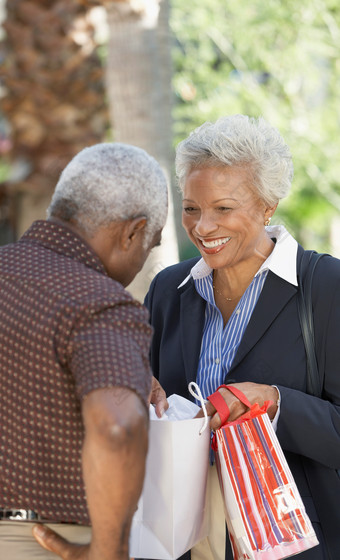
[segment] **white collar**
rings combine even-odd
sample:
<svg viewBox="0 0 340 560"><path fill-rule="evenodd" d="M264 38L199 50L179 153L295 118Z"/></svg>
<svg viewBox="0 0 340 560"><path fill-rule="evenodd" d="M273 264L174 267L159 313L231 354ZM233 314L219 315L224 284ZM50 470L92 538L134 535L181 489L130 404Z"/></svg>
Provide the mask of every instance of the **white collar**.
<svg viewBox="0 0 340 560"><path fill-rule="evenodd" d="M272 252L262 265L255 275L256 276L266 270L270 270L278 276L295 286L298 285L297 279L296 260L298 245L297 241L291 236L284 226L280 225L267 226L266 230L270 237L276 239L275 247ZM206 277L210 274L212 269L207 265L202 257L194 266L191 270L189 274L178 287L179 288L185 285L191 277L195 280Z"/></svg>
<svg viewBox="0 0 340 560"><path fill-rule="evenodd" d="M298 286L297 277L296 260L298 247L298 243L282 225L266 226L266 231L272 239L275 238L276 240L275 246L272 252L260 268L255 276L266 270L270 270L278 276L295 286Z"/></svg>

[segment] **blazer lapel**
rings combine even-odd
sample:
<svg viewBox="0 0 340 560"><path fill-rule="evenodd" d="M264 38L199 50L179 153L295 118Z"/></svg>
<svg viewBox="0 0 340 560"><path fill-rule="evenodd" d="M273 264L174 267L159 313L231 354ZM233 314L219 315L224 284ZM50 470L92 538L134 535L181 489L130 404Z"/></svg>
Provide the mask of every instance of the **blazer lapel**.
<svg viewBox="0 0 340 560"><path fill-rule="evenodd" d="M267 278L252 315L241 341L229 373L238 365L245 356L254 346L271 324L290 299L296 294L297 288L269 271Z"/></svg>
<svg viewBox="0 0 340 560"><path fill-rule="evenodd" d="M180 330L184 363L185 367L185 372L188 383L196 380L199 359L205 318L205 301L197 294L192 278L181 289L180 304Z"/></svg>

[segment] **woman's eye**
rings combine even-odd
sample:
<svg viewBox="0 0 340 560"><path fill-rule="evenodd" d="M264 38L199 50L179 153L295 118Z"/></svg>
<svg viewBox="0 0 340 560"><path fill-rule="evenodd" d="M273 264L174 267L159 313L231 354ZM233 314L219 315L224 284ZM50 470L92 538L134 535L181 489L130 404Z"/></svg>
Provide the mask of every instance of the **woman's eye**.
<svg viewBox="0 0 340 560"><path fill-rule="evenodd" d="M185 207L184 206L183 211L188 214L193 213L196 209L193 207Z"/></svg>
<svg viewBox="0 0 340 560"><path fill-rule="evenodd" d="M222 207L224 206L218 208L218 210L222 212L225 212L231 210L231 208L229 207Z"/></svg>

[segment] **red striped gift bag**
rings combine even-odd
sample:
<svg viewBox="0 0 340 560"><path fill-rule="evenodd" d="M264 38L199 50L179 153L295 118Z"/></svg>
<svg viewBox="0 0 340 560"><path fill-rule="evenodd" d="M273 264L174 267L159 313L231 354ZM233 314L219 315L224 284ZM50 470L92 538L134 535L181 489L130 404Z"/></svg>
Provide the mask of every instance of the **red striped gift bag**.
<svg viewBox="0 0 340 560"><path fill-rule="evenodd" d="M229 410L221 394L217 391L208 398L220 415L222 422L221 428L216 431L212 441L222 494L224 499L226 521L235 560L278 560L297 554L319 544L288 465L266 411L271 404L268 400L263 407L251 405L243 393L231 385L221 385L229 390L250 409L236 421L228 423Z"/></svg>

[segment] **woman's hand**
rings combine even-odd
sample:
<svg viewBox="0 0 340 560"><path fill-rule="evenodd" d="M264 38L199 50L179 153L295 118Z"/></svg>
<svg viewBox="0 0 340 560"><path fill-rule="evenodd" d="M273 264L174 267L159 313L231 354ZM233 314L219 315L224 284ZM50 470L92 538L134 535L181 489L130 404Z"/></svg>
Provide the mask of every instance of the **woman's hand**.
<svg viewBox="0 0 340 560"><path fill-rule="evenodd" d="M277 402L279 397L278 390L273 386L248 382L241 383L233 383L233 386L241 391L247 398L251 404L258 403L261 408L265 401L272 401L273 404L268 408L267 413L272 421L278 409ZM235 396L226 388L220 388L219 391L230 410L230 415L228 419L228 423L234 421L247 411L247 407ZM207 414L212 417L211 418L210 426L213 431L221 427L221 419L214 406L208 401L206 405ZM196 417L203 417L203 411L200 411Z"/></svg>
<svg viewBox="0 0 340 560"><path fill-rule="evenodd" d="M160 418L169 407L169 406L164 389L161 386L158 380L154 376L152 379L152 385L150 397L150 401L149 402L155 406L156 415Z"/></svg>

